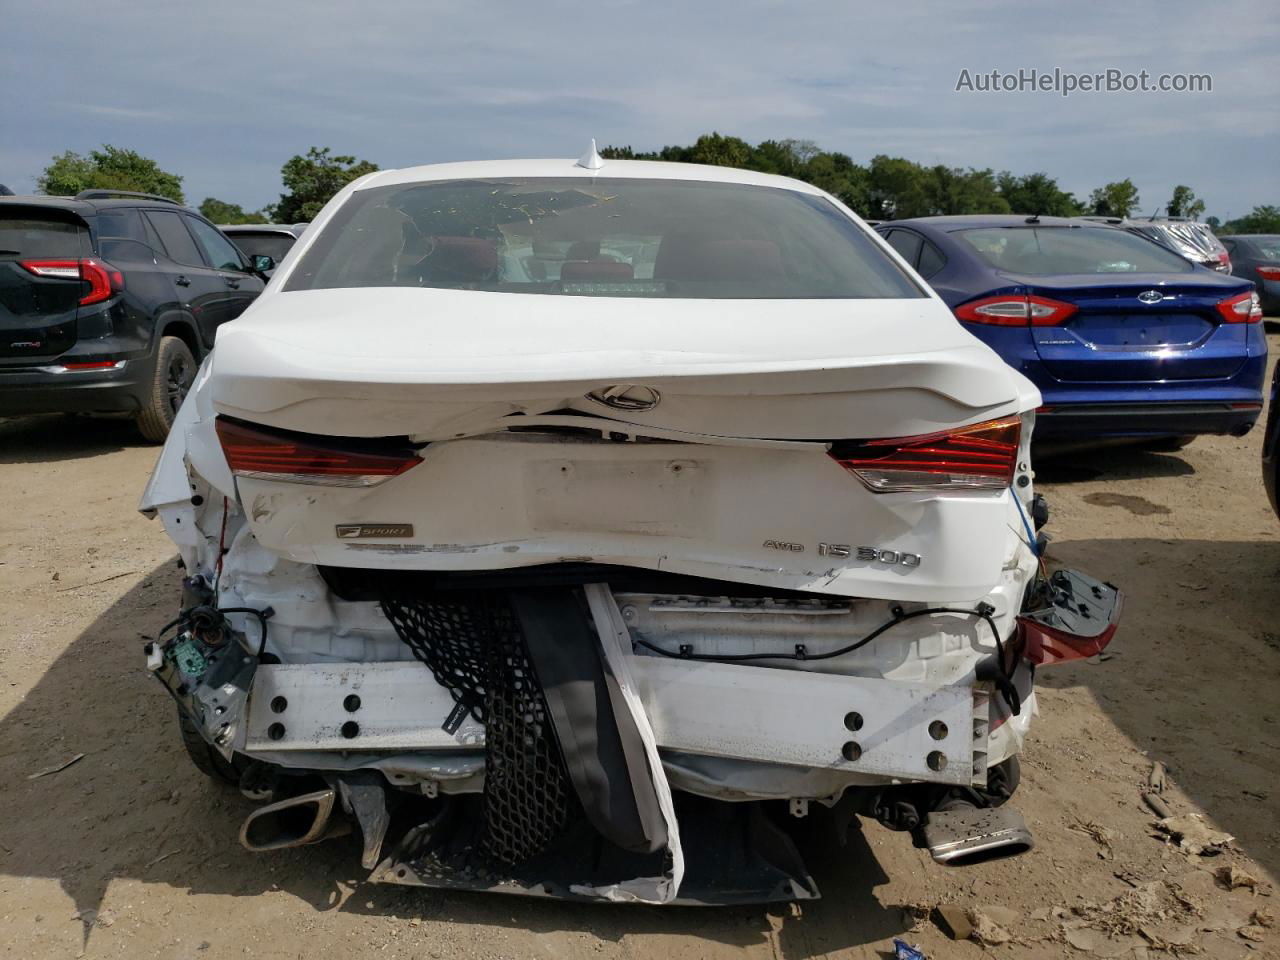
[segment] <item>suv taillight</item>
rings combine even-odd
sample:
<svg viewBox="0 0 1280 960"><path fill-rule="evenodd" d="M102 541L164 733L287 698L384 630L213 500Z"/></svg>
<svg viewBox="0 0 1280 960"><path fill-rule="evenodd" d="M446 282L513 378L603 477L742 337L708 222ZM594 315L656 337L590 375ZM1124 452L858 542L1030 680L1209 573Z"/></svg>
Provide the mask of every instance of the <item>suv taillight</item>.
<svg viewBox="0 0 1280 960"><path fill-rule="evenodd" d="M922 436L860 441L836 441L828 454L872 491L878 493L914 491L945 492L949 490L999 490L1010 485L1014 476L1020 439L1021 418L1016 416Z"/></svg>
<svg viewBox="0 0 1280 960"><path fill-rule="evenodd" d="M1259 297L1257 293L1252 291L1222 300L1217 304L1217 308L1226 323L1247 323L1260 322L1263 316Z"/></svg>
<svg viewBox="0 0 1280 960"><path fill-rule="evenodd" d="M1078 310L1074 304L1034 295L1000 295L973 300L958 306L953 310L957 318L965 322L991 325L1024 327L1029 326L1054 326L1062 324Z"/></svg>
<svg viewBox="0 0 1280 960"><path fill-rule="evenodd" d="M353 487L371 487L403 473L422 461L417 452L401 440L370 440L354 438L332 438L271 429L219 417L214 424L229 467L238 476L298 483Z"/></svg>
<svg viewBox="0 0 1280 960"><path fill-rule="evenodd" d="M89 285L88 290L79 301L79 305L86 306L106 301L124 288L123 274L94 258L77 259L44 259L19 261L20 265L29 272L38 277L83 281Z"/></svg>

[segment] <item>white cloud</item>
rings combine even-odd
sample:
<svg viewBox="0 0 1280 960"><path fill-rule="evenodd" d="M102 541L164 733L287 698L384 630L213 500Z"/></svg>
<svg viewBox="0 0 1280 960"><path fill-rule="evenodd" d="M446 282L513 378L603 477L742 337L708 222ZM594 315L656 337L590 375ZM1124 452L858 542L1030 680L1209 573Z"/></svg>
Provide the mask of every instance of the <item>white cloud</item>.
<svg viewBox="0 0 1280 960"><path fill-rule="evenodd" d="M30 159L109 142L141 150L185 177L189 197L215 195L253 206L275 199L279 164L315 143L391 166L463 158L576 155L587 138L645 148L685 142L712 129L753 139L799 137L865 161L877 153L900 154L923 162L1047 172L1078 193L1123 175L1138 181L1145 202L1178 182L1191 184L1213 211L1280 202L1280 115L1266 79L1280 74L1280 23L1271 0L1244 0L1228 10L1196 0L1062 6L1018 0L961 0L941 10L869 2L785 3L774 0L625 0L510 2L387 0L365 7L335 0L226 1L214 7L141 0L108 8L88 0L51 0L6 12L6 70L42 96L0 104L0 179L34 175ZM1215 90L1210 95L956 95L959 69L1015 69L1019 67L1212 72Z"/></svg>

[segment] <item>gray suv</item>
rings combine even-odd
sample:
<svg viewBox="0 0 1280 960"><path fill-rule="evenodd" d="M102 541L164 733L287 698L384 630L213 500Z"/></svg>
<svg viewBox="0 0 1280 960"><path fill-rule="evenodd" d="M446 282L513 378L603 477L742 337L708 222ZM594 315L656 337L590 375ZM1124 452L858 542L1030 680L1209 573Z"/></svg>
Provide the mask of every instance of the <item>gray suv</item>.
<svg viewBox="0 0 1280 960"><path fill-rule="evenodd" d="M274 265L270 257L248 258L212 224L197 213L161 196L89 189L74 197L0 196L0 416L56 412L132 414L146 440L162 442L205 354L212 348L217 327L239 315L265 287L263 274Z"/></svg>

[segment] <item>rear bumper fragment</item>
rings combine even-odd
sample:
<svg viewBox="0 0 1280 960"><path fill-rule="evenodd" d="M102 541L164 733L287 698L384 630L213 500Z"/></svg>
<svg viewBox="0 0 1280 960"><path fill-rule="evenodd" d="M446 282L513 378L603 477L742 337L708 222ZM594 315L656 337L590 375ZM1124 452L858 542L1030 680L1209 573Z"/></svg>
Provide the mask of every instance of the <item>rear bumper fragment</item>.
<svg viewBox="0 0 1280 960"><path fill-rule="evenodd" d="M102 370L71 370L55 372L34 366L12 367L0 366L0 416L15 416L54 413L132 413L140 410L149 396L153 366L143 358L127 361L122 367Z"/></svg>
<svg viewBox="0 0 1280 960"><path fill-rule="evenodd" d="M1210 434L1242 435L1250 430L1261 413L1261 402L1222 402L1196 403L1114 404L1054 404L1037 411L1035 440L1107 437L1150 437Z"/></svg>

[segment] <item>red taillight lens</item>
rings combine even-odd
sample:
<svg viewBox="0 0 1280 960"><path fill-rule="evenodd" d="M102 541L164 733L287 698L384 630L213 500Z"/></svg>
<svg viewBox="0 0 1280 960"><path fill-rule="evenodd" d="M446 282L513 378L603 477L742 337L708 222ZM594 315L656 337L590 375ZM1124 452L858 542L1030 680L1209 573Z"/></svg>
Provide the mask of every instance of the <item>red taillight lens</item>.
<svg viewBox="0 0 1280 960"><path fill-rule="evenodd" d="M241 476L299 483L359 487L373 486L405 472L422 461L416 452L399 441L333 438L269 429L219 417L216 422L216 430L228 464L234 473Z"/></svg>
<svg viewBox="0 0 1280 960"><path fill-rule="evenodd" d="M20 261L20 265L29 272L40 277L84 281L89 285L87 291L79 301L79 305L86 306L105 301L123 288L123 275L98 260L91 258L77 259L52 259Z"/></svg>
<svg viewBox="0 0 1280 960"><path fill-rule="evenodd" d="M1021 418L1011 417L949 431L914 437L857 441L837 441L828 454L875 492L970 490L999 490L1008 486L1013 479L1020 439Z"/></svg>
<svg viewBox="0 0 1280 960"><path fill-rule="evenodd" d="M1086 637L1053 628L1026 617L1019 617L1017 621L1018 634L1016 640L1021 649L1023 657L1034 665L1041 666L1088 658L1102 653L1111 641L1118 627L1118 623L1112 621L1098 636Z"/></svg>
<svg viewBox="0 0 1280 960"><path fill-rule="evenodd" d="M1226 323L1245 323L1260 322L1263 316L1259 298L1256 292L1252 291L1222 300L1217 304L1217 308Z"/></svg>
<svg viewBox="0 0 1280 960"><path fill-rule="evenodd" d="M1280 267L1275 267L1263 266L1257 268L1257 272L1262 279L1269 280L1280 280Z"/></svg>
<svg viewBox="0 0 1280 960"><path fill-rule="evenodd" d="M1078 310L1074 304L1034 295L1003 295L974 300L956 307L954 313L962 322L1006 326L1054 326L1062 324Z"/></svg>
<svg viewBox="0 0 1280 960"><path fill-rule="evenodd" d="M106 360L102 361L62 363L63 368L69 370L83 370L106 369L115 368L120 361Z"/></svg>

